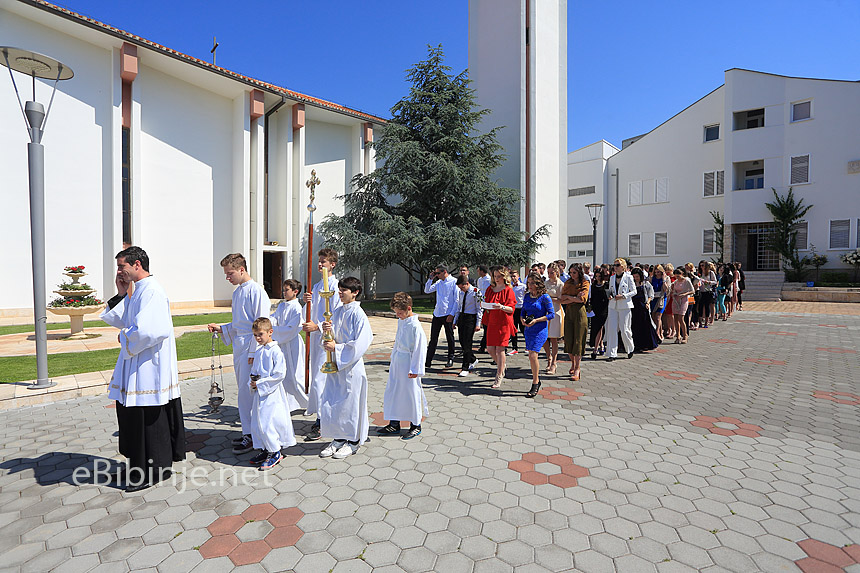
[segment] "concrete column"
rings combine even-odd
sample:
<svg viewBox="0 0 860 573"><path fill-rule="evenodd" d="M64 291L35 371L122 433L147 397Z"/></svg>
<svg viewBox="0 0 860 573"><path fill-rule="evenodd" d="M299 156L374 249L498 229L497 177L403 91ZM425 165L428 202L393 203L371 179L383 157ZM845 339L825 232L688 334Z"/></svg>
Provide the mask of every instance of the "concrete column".
<svg viewBox="0 0 860 573"><path fill-rule="evenodd" d="M232 163L232 208L231 251L242 253L247 256L249 252L250 226L250 163L248 159L250 155L250 127L249 100L247 92L233 99L233 121L232 140L233 144Z"/></svg>
<svg viewBox="0 0 860 573"><path fill-rule="evenodd" d="M307 267L307 235L308 213L306 208L310 194L304 186L306 179L305 168L305 119L304 104L294 104L292 108L292 180L291 189L293 217L292 222L292 264L290 268L293 277L306 277Z"/></svg>

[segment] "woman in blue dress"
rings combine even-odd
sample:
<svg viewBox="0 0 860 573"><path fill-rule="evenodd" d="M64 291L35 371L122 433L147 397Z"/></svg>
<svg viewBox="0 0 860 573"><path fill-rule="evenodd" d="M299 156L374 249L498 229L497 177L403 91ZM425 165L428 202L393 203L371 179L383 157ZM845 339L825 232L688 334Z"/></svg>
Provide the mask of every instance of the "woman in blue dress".
<svg viewBox="0 0 860 573"><path fill-rule="evenodd" d="M528 276L527 283L527 291L524 297L521 313L521 320L525 327L524 334L533 380L532 386L526 396L532 398L536 396L541 386L539 375L540 368L539 353L548 338L548 324L555 316L552 300L546 292L544 280L540 275L533 273Z"/></svg>

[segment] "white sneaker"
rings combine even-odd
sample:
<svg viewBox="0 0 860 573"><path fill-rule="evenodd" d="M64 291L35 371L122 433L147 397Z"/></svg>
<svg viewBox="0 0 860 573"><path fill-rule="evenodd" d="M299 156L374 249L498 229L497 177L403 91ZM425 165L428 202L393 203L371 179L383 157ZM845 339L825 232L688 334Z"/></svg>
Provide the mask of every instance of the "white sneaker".
<svg viewBox="0 0 860 573"><path fill-rule="evenodd" d="M350 444L344 441L342 446L333 453L333 459L343 459L357 452L359 448L358 444L354 445Z"/></svg>
<svg viewBox="0 0 860 573"><path fill-rule="evenodd" d="M322 458L332 457L342 446L344 442L340 440L333 440L328 446L319 453L319 456Z"/></svg>
<svg viewBox="0 0 860 573"><path fill-rule="evenodd" d="M468 369L471 370L472 370L477 367L477 366L479 362L477 359L474 362L469 365Z"/></svg>
<svg viewBox="0 0 860 573"><path fill-rule="evenodd" d="M516 350L512 349L505 354L508 356L518 355L518 350Z"/></svg>
<svg viewBox="0 0 860 573"><path fill-rule="evenodd" d="M458 375L458 377L466 377L469 375L469 371L467 370L461 370Z"/></svg>

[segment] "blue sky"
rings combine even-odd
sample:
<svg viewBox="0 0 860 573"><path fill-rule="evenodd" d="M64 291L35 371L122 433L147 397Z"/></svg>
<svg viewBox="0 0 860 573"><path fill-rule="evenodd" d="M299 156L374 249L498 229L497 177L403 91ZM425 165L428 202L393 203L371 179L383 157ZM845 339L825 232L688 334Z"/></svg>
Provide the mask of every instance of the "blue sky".
<svg viewBox="0 0 860 573"><path fill-rule="evenodd" d="M621 140L650 130L723 83L723 71L736 67L794 76L860 80L860 0L721 0L717 1L569 0L568 150L573 150L603 138L620 147ZM449 64L456 73L467 67L468 1L464 0L336 0L299 1L151 0L140 2L109 0L66 0L60 5L209 62L213 35L219 39L218 64L243 74L387 118L389 108L406 93L405 70L426 55L427 44L443 44Z"/></svg>

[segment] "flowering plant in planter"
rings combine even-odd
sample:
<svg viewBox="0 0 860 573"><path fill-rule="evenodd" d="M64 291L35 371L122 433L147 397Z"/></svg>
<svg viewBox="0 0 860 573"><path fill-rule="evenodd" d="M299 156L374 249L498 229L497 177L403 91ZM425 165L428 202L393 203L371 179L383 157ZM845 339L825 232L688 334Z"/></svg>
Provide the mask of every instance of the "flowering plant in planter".
<svg viewBox="0 0 860 573"><path fill-rule="evenodd" d="M49 306L57 308L77 307L101 305L104 301L92 296L85 297L81 297L57 298L52 301Z"/></svg>
<svg viewBox="0 0 860 573"><path fill-rule="evenodd" d="M66 266L64 269L65 272L70 273L74 273L78 274L84 272L85 266L81 265L76 265L78 266Z"/></svg>
<svg viewBox="0 0 860 573"><path fill-rule="evenodd" d="M85 283L62 283L57 286L61 290L95 290L91 286Z"/></svg>
<svg viewBox="0 0 860 573"><path fill-rule="evenodd" d="M850 252L844 254L840 256L840 260L843 262L854 266L854 277L855 283L857 279L858 269L860 266L860 248L858 248L854 251Z"/></svg>

